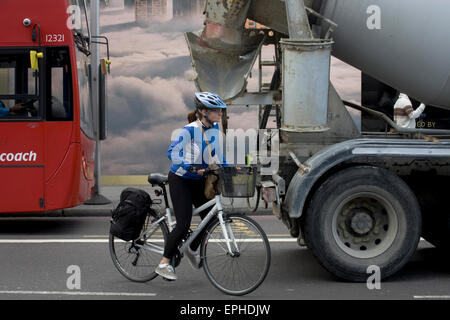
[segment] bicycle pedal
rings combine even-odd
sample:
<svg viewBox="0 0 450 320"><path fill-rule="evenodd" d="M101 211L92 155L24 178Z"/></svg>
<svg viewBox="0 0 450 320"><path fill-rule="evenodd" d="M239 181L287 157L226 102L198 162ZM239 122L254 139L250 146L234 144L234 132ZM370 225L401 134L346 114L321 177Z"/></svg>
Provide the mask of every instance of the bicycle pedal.
<svg viewBox="0 0 450 320"><path fill-rule="evenodd" d="M177 280L167 279L163 277L162 278L162 279L168 282L172 282Z"/></svg>

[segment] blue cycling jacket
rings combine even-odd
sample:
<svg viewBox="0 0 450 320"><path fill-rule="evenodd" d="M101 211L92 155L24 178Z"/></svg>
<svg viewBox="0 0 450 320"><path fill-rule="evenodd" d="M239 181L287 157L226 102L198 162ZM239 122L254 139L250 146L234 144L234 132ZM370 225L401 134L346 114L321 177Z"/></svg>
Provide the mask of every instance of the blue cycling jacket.
<svg viewBox="0 0 450 320"><path fill-rule="evenodd" d="M178 134L176 139L171 142L168 151L168 157L172 162L170 170L173 173L184 178L199 180L203 176L190 172L189 169L192 165L197 168L207 168L211 163L227 166L226 161L222 153L219 138L220 133L218 124L216 123L210 128L206 127L199 119L184 127ZM210 159L208 147L201 129L202 127L211 151L211 161Z"/></svg>
<svg viewBox="0 0 450 320"><path fill-rule="evenodd" d="M0 103L0 117L8 115L10 113L10 109L6 107L5 106L3 102L1 100Z"/></svg>

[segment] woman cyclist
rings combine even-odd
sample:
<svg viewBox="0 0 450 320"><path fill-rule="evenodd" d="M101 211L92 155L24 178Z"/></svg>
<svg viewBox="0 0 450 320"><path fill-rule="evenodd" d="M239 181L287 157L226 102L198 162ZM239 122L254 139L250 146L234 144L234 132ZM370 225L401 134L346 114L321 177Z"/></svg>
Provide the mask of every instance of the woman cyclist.
<svg viewBox="0 0 450 320"><path fill-rule="evenodd" d="M223 155L220 151L218 122L222 119L222 111L228 107L217 94L206 92L196 92L194 98L196 109L188 115L189 124L183 128L176 138L171 144L168 151L168 156L172 163L168 177L170 193L177 224L173 231L169 234L162 259L154 272L169 280L176 280L177 278L174 268L170 262L177 251L179 245L188 233L192 217L192 207L199 207L208 201L204 194L205 186L205 180L204 173L209 164L213 163L226 164ZM202 237L201 233L191 244L189 248L185 251L193 268L200 268L200 258L198 250ZM200 213L202 220L209 211L206 210Z"/></svg>

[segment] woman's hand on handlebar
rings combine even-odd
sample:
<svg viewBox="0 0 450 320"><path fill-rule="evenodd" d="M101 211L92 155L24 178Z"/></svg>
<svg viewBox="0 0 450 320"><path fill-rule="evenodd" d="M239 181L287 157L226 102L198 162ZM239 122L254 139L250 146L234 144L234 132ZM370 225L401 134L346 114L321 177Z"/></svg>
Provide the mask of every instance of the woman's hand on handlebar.
<svg viewBox="0 0 450 320"><path fill-rule="evenodd" d="M205 173L206 169L202 167L200 167L190 166L188 170L190 172L194 174L197 174L203 176Z"/></svg>
<svg viewBox="0 0 450 320"><path fill-rule="evenodd" d="M205 176L207 174L214 173L215 169L199 167L191 166L189 169L190 172L196 174L197 174L201 176Z"/></svg>
<svg viewBox="0 0 450 320"><path fill-rule="evenodd" d="M214 165L217 167L215 168L207 168L191 166L189 169L190 172L193 173L203 176L206 174L208 174L215 173L218 168L223 167L219 165ZM237 166L234 168L238 171L242 170L242 167L238 166Z"/></svg>

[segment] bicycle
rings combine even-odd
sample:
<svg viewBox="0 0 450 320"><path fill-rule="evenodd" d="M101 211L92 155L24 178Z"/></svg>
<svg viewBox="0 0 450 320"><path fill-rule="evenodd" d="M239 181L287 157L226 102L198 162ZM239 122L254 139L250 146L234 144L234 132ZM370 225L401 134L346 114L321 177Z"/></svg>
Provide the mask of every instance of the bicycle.
<svg viewBox="0 0 450 320"><path fill-rule="evenodd" d="M214 184L216 196L200 207L193 210L193 216L208 208L213 207L194 231L190 232L179 248L171 262L174 267L178 266L185 251L193 240L203 229L207 228L200 245L200 251L201 265L207 277L213 286L225 293L232 295L244 295L253 291L260 286L268 274L271 258L271 252L268 239L264 231L256 221L242 214L224 212L218 190L218 178ZM166 187L168 180L167 175L157 174L149 174L148 180L150 184L161 188L156 195L163 195L165 207L165 212L161 215L154 213L149 215L147 221L139 238L133 241L126 242L117 238L110 234L109 241L110 253L115 266L121 274L130 280L138 282L150 281L158 276L154 271L162 256L169 231L173 229L176 223L173 219L171 209L169 205ZM212 174L223 178L224 170L220 167L219 170L207 170L205 174ZM227 185L228 191L231 186Z"/></svg>

